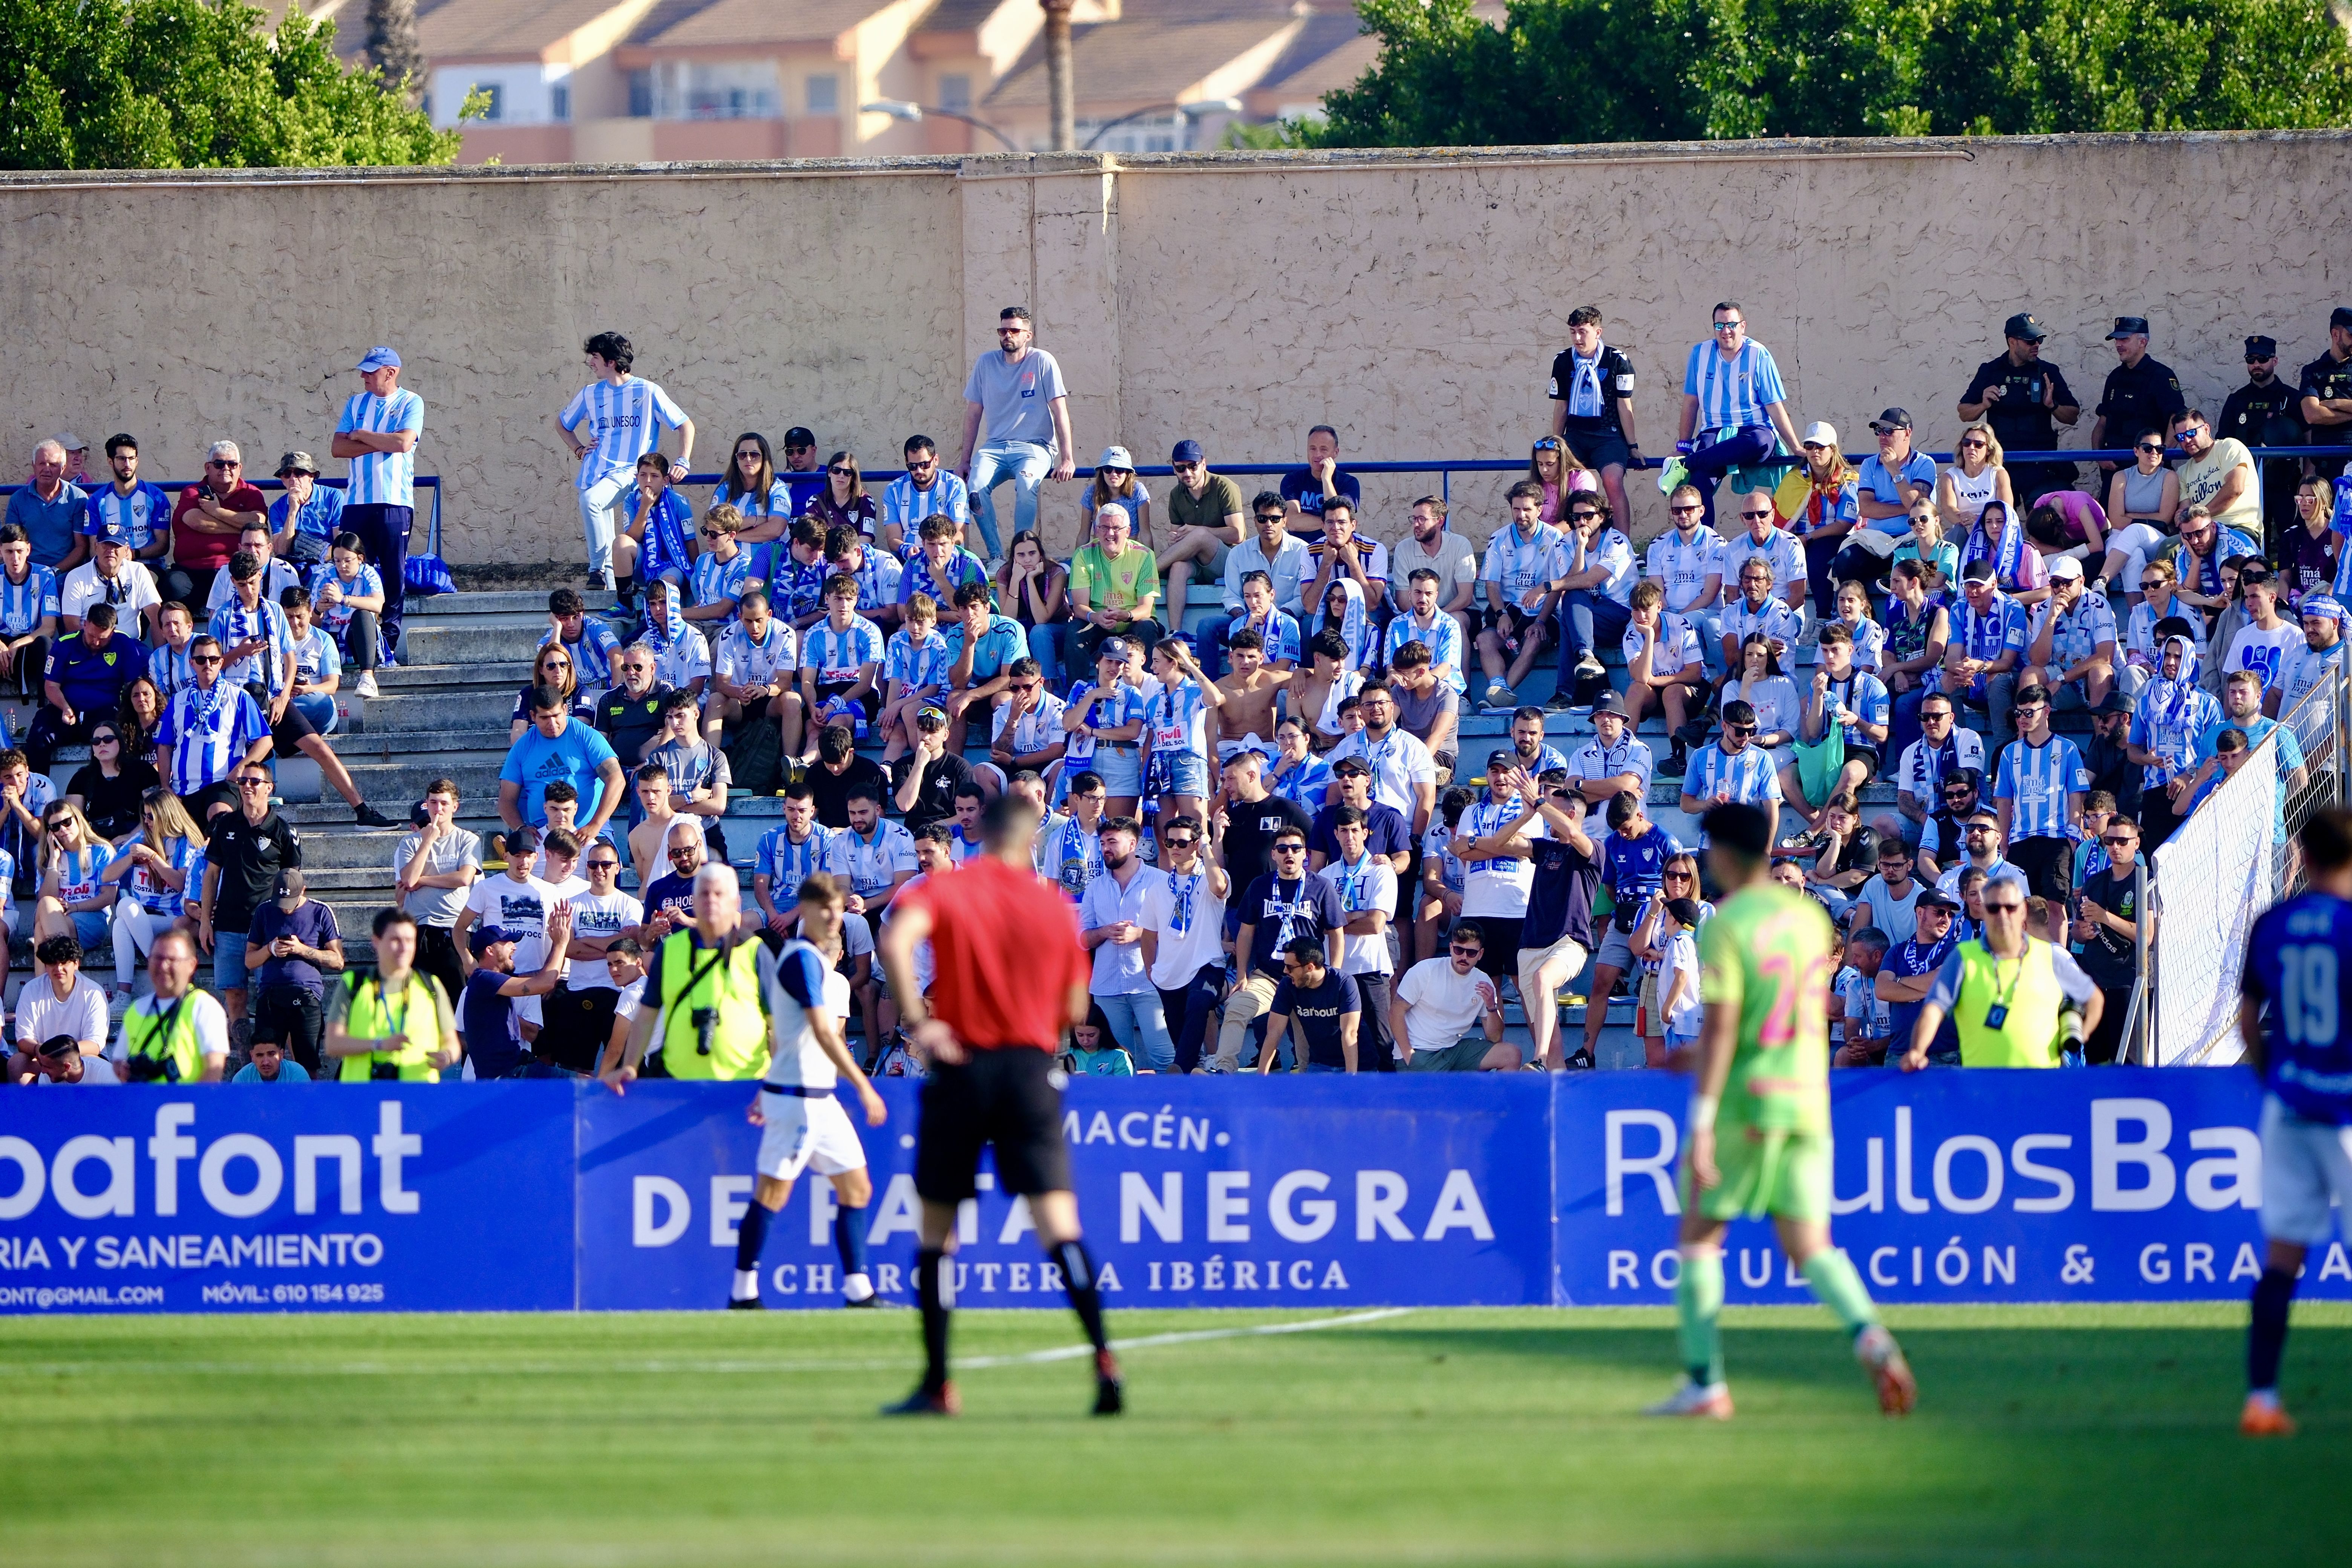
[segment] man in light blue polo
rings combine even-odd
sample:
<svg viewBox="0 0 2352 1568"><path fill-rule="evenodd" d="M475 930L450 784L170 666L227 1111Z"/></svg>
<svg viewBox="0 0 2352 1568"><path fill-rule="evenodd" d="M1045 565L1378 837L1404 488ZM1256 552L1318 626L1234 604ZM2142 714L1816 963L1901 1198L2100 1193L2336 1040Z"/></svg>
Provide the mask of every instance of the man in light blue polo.
<svg viewBox="0 0 2352 1568"><path fill-rule="evenodd" d="M66 478L67 458L65 449L56 439L46 439L35 447L29 481L10 496L5 520L23 529L32 546L32 563L51 568L59 577L89 557L89 544L81 531L89 511L87 492Z"/></svg>
<svg viewBox="0 0 2352 1568"><path fill-rule="evenodd" d="M424 405L416 393L400 388L401 359L392 348L380 345L368 350L357 365L363 389L345 401L332 440L331 456L349 462L348 486L343 500L341 528L360 538L362 555L381 576L385 601L377 619L388 663L398 662L404 607L404 565L414 513L414 455L424 424Z"/></svg>
<svg viewBox="0 0 2352 1568"><path fill-rule="evenodd" d="M1015 532L1036 527L1038 482L1049 476L1059 484L1074 478L1075 447L1067 409L1067 392L1054 355L1033 345L1034 323L1027 307L1014 304L1001 310L997 351L978 357L965 386L964 470L974 520L981 532L992 572L1004 556L995 517L992 491L1008 479L1015 484Z"/></svg>

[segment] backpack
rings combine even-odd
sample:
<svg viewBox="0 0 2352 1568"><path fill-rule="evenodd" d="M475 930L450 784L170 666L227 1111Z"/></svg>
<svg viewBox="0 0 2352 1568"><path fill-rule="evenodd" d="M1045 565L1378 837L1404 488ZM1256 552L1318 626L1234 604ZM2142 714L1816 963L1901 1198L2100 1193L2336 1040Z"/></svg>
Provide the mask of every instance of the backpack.
<svg viewBox="0 0 2352 1568"><path fill-rule="evenodd" d="M761 717L742 724L734 739L724 746L733 786L764 795L783 786L785 773L779 724Z"/></svg>

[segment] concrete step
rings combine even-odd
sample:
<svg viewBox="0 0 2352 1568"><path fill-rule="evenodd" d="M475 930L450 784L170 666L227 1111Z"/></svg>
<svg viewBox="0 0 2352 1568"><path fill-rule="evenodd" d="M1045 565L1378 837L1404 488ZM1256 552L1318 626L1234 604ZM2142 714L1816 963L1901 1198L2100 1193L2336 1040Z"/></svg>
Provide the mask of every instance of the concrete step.
<svg viewBox="0 0 2352 1568"><path fill-rule="evenodd" d="M462 665L492 661L530 660L550 626L543 613L536 617L505 616L449 618L440 623L410 621L403 629L402 665Z"/></svg>

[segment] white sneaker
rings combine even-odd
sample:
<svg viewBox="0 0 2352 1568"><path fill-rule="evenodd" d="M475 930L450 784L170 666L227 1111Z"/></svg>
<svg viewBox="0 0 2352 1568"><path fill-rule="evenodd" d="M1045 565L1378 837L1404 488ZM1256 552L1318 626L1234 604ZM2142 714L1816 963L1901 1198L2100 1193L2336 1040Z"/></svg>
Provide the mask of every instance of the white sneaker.
<svg viewBox="0 0 2352 1568"><path fill-rule="evenodd" d="M1671 1397L1643 1409L1644 1415L1727 1420L1734 1415L1732 1400L1726 1384L1701 1384L1685 1375L1684 1382Z"/></svg>
<svg viewBox="0 0 2352 1568"><path fill-rule="evenodd" d="M376 699L379 695L379 689L373 670L360 672L354 686L355 694L363 699Z"/></svg>

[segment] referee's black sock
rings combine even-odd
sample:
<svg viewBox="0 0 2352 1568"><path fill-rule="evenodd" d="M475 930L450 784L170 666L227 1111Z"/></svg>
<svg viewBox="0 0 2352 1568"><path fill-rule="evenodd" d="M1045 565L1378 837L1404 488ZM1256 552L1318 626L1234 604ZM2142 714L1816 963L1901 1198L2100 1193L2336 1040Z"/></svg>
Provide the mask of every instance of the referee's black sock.
<svg viewBox="0 0 2352 1568"><path fill-rule="evenodd" d="M1072 1239L1048 1248L1048 1256L1061 1269L1068 1300L1082 1324L1094 1349L1099 1352L1108 1347L1094 1261L1082 1239Z"/></svg>
<svg viewBox="0 0 2352 1568"><path fill-rule="evenodd" d="M953 1264L943 1250L926 1248L918 1252L916 1273L917 1290L922 1320L927 1367L922 1388L936 1394L949 1381L949 1330L955 1297Z"/></svg>
<svg viewBox="0 0 2352 1568"><path fill-rule="evenodd" d="M2248 1386L2251 1393L2268 1393L2275 1390L2288 1328L2290 1308L2296 1283L2294 1272L2267 1266L2252 1292L2248 1352Z"/></svg>

